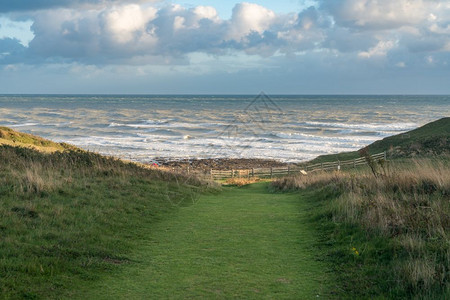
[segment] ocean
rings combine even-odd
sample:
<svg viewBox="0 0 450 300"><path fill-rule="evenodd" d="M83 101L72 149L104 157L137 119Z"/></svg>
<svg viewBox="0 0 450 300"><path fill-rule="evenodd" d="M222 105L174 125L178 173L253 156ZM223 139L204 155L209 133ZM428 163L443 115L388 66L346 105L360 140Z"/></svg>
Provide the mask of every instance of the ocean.
<svg viewBox="0 0 450 300"><path fill-rule="evenodd" d="M355 150L385 137L414 129L431 121L450 115L450 96L356 96L318 96L270 95L261 94L252 96L246 95L36 95L0 95L0 126L7 126L19 131L35 134L59 142L66 142L88 150L143 162L151 162L157 159L229 158L255 158L274 159L286 162L297 162L312 159L319 155Z"/></svg>

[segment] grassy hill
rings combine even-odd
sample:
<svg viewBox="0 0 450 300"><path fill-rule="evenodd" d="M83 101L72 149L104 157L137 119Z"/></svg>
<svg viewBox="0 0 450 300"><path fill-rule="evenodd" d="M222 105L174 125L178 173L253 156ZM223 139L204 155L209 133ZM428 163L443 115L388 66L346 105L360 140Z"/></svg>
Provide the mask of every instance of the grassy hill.
<svg viewBox="0 0 450 300"><path fill-rule="evenodd" d="M48 153L51 152L68 150L70 149L74 150L77 148L65 143L56 143L52 141L36 136L30 134L18 132L6 127L0 127L0 145L8 145L12 146L25 147Z"/></svg>
<svg viewBox="0 0 450 300"><path fill-rule="evenodd" d="M0 128L0 167L0 299L50 299L70 296L70 291L87 282L95 280L102 274L114 271L123 264L133 263L127 255L153 227L153 223L169 214L180 206L194 201L199 194L213 190L209 183L195 178L165 172L155 169L145 169L134 163L129 163L80 150L70 146L51 142L42 138L16 132L7 128Z"/></svg>
<svg viewBox="0 0 450 300"><path fill-rule="evenodd" d="M388 137L373 143L368 146L369 152L372 154L388 151L388 157L392 158L417 156L433 154L441 154L450 153L450 117L446 117L430 123L408 132ZM320 156L310 162L311 163L317 163L341 160L348 160L361 157L357 151L353 151L336 154Z"/></svg>

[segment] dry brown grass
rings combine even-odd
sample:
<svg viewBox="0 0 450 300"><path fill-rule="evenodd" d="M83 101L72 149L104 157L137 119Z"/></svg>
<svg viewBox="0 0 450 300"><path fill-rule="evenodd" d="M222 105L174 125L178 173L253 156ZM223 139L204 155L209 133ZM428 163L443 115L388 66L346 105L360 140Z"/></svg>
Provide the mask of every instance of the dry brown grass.
<svg viewBox="0 0 450 300"><path fill-rule="evenodd" d="M336 222L343 222L360 225L368 231L383 235L391 240L407 253L408 258L399 263L396 270L398 276L412 288L427 289L432 285L449 286L450 277L450 159L418 159L412 160L407 163L392 163L378 167L376 176L371 170L350 172L320 173L279 179L271 184L276 188L282 190L302 189L327 186L339 190L341 195L332 203L333 217Z"/></svg>
<svg viewBox="0 0 450 300"><path fill-rule="evenodd" d="M310 173L306 175L299 174L295 176L285 177L272 181L272 186L280 190L285 191L304 189L311 187L322 186L334 182L339 182L343 179L349 177L349 173L329 172L325 172L317 171L319 172Z"/></svg>
<svg viewBox="0 0 450 300"><path fill-rule="evenodd" d="M50 153L58 151L62 151L70 149L77 149L74 146L63 143L56 143L46 139L26 133L18 132L6 127L0 127L0 145L6 145L18 147L25 147L39 151L45 153Z"/></svg>
<svg viewBox="0 0 450 300"><path fill-rule="evenodd" d="M227 185L242 186L258 182L260 181L260 179L256 177L253 177L249 178L230 178L225 181L226 186Z"/></svg>
<svg viewBox="0 0 450 300"><path fill-rule="evenodd" d="M6 145L0 145L0 188L12 190L18 195L34 194L54 192L66 185L71 185L75 183L84 187L94 184L91 179L96 176L109 177L114 177L117 183L121 178L124 183L129 181L129 177L139 174L144 178L153 178L157 180L164 180L192 186L197 185L210 188L218 188L219 185L195 174L182 174L159 168L153 168L138 163L128 162L112 157L107 157L94 153L78 150L67 150L63 152L43 153L34 151L28 148L14 147Z"/></svg>

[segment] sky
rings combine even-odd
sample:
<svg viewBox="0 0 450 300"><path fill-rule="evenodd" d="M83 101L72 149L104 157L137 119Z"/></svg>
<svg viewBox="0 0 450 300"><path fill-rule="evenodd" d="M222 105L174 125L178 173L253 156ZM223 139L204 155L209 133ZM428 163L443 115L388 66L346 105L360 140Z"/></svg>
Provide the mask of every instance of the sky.
<svg viewBox="0 0 450 300"><path fill-rule="evenodd" d="M262 91L271 94L450 94L450 0L291 0L240 2L236 1L189 0L175 1L141 0L2 0L0 4L0 93L68 94L257 94Z"/></svg>

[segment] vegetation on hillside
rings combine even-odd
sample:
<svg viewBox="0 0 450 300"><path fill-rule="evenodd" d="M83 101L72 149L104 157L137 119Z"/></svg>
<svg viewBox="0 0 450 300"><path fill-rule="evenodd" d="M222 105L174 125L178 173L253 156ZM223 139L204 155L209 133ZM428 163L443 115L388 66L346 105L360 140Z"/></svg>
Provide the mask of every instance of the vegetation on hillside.
<svg viewBox="0 0 450 300"><path fill-rule="evenodd" d="M136 245L137 241L145 236L145 231L151 230L151 224L178 206L195 201L198 193L211 190L211 185L196 178L142 168L137 165L79 150L69 150L44 153L28 148L1 145L0 153L0 298L56 298L86 281L95 280L101 272L107 272L127 263L131 263L127 255Z"/></svg>
<svg viewBox="0 0 450 300"><path fill-rule="evenodd" d="M413 297L437 299L450 295L450 157L414 159L407 161L372 164L373 169L358 170L347 172L319 173L306 176L298 176L280 179L272 183L273 188L280 190L301 190L310 199L323 202L323 209L317 221L323 224L325 250L342 278L343 295L354 295L358 297L368 297L377 296L409 298Z"/></svg>
<svg viewBox="0 0 450 300"><path fill-rule="evenodd" d="M15 131L9 128L0 126L0 145L9 145L13 146L24 147L34 149L43 152L50 152L70 150L75 150L79 149L74 146L64 143L57 143L40 137L25 133Z"/></svg>
<svg viewBox="0 0 450 300"><path fill-rule="evenodd" d="M389 158L420 157L420 156L441 155L450 154L450 117L446 117L430 123L408 132L388 137L373 143L367 147L371 155L374 154L387 151ZM337 154L319 156L309 163L317 163L341 160L341 161L359 158L359 151L353 151L351 152L345 152Z"/></svg>

